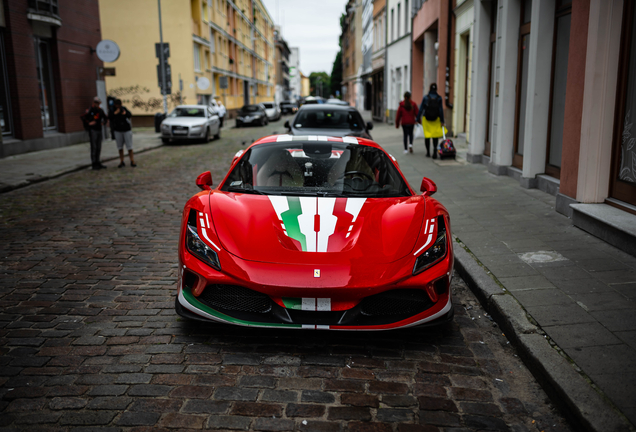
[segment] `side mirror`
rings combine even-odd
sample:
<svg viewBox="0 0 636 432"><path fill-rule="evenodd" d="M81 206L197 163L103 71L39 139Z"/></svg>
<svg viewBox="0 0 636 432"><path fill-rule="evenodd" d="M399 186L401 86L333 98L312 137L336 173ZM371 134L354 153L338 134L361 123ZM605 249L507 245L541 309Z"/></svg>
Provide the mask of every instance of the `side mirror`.
<svg viewBox="0 0 636 432"><path fill-rule="evenodd" d="M212 180L211 172L210 171L206 171L198 176L196 180L196 185L203 190L211 190L211 187L213 183Z"/></svg>
<svg viewBox="0 0 636 432"><path fill-rule="evenodd" d="M373 128L373 123L371 122L367 122L366 126L367 130L372 130Z"/></svg>
<svg viewBox="0 0 636 432"><path fill-rule="evenodd" d="M290 130L291 130L291 127L289 122L288 120L284 123L284 127Z"/></svg>
<svg viewBox="0 0 636 432"><path fill-rule="evenodd" d="M425 177L424 177L422 181L420 191L424 193L422 194L425 196L430 196L437 192L437 187L435 183L431 180Z"/></svg>

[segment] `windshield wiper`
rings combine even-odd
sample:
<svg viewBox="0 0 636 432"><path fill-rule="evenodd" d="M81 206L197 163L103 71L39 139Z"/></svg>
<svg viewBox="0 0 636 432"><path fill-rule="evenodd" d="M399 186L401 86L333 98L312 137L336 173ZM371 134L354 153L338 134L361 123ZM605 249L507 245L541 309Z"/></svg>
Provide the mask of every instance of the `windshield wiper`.
<svg viewBox="0 0 636 432"><path fill-rule="evenodd" d="M226 190L226 191L231 192L242 193L251 194L266 195L266 194L260 191L253 189L247 189L229 186Z"/></svg>

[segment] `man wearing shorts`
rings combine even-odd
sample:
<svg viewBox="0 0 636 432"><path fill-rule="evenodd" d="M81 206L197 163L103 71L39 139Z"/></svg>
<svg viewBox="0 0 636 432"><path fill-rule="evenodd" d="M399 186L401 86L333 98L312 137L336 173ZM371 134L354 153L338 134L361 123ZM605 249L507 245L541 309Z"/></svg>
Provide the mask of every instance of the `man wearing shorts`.
<svg viewBox="0 0 636 432"><path fill-rule="evenodd" d="M132 145L132 131L130 119L131 115L130 111L123 107L121 99L116 99L114 103L114 108L109 114L109 118L114 131L117 147L119 152L120 160L119 168L125 167L124 158L124 152L123 148L125 143L129 155L131 167L136 167L134 160Z"/></svg>

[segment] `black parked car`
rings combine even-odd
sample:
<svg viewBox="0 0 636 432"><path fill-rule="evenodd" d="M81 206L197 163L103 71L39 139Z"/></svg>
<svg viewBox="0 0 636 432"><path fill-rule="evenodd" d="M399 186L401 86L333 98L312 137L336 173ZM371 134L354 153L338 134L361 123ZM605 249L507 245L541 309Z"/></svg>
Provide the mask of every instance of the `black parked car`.
<svg viewBox="0 0 636 432"><path fill-rule="evenodd" d="M298 110L298 106L296 102L290 101L284 101L280 103L280 106L282 114L293 114L297 112Z"/></svg>
<svg viewBox="0 0 636 432"><path fill-rule="evenodd" d="M236 127L238 128L245 125L258 125L263 126L268 124L268 120L266 112L264 107L260 104L254 105L246 105L241 108L238 113L236 120Z"/></svg>
<svg viewBox="0 0 636 432"><path fill-rule="evenodd" d="M289 129L288 133L292 135L309 136L315 135L341 137L346 136L353 136L372 139L369 131L373 128L373 124L369 122L365 124L359 112L353 107L341 105L319 104L311 104L309 105L303 105L293 119L285 122L285 127Z"/></svg>

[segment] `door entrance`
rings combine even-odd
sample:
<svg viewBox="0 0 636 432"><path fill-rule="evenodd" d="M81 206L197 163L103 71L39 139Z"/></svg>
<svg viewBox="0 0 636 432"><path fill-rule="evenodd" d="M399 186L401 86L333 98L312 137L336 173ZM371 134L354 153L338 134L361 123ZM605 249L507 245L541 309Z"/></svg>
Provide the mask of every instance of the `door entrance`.
<svg viewBox="0 0 636 432"><path fill-rule="evenodd" d="M625 2L623 19L622 36L620 56L617 96L616 117L613 142L612 169L610 181L610 197L636 206L636 129L633 125L636 117L636 22L634 2Z"/></svg>
<svg viewBox="0 0 636 432"><path fill-rule="evenodd" d="M497 8L497 2L492 2L491 7L491 29L489 55L489 73L488 96L488 101L486 127L486 137L483 155L490 156L494 133L495 117L495 99L498 95L498 90L496 87L496 70L494 64L496 49Z"/></svg>
<svg viewBox="0 0 636 432"><path fill-rule="evenodd" d="M522 0L521 21L519 37L518 54L517 82L516 97L515 130L514 140L513 161L512 165L521 169L523 165L526 108L527 96L527 89L529 62L530 23L532 6L532 0Z"/></svg>
<svg viewBox="0 0 636 432"><path fill-rule="evenodd" d="M244 105L249 105L250 103L250 86L248 81L247 80L243 80L243 85L244 101Z"/></svg>

